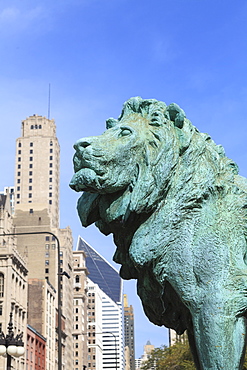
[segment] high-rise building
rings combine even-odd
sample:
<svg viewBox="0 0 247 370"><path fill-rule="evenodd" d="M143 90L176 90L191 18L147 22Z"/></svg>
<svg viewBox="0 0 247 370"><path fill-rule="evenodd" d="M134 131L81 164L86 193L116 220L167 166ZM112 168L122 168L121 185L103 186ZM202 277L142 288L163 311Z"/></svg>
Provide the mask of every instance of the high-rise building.
<svg viewBox="0 0 247 370"><path fill-rule="evenodd" d="M15 169L16 211L30 211L30 209L34 212L44 210L44 204L47 212L50 217L50 225L55 228L59 228L59 188L60 166L60 148L56 134L56 126L54 120L50 120L38 115L33 115L22 122L21 135L16 141L16 164Z"/></svg>
<svg viewBox="0 0 247 370"><path fill-rule="evenodd" d="M72 275L73 271L72 237L71 228L59 229L59 196L60 150L58 140L56 136L56 128L55 121L37 115L33 115L22 122L21 135L16 141L15 191L15 206L14 221L16 233L38 233L34 235L22 235L17 237L17 246L20 253L27 259L29 279L47 280L57 291L58 283L61 287L62 309L64 323L62 333L63 369L72 369L73 364L72 331L72 323L73 315L72 311L73 299L73 279L68 279L61 273L66 272L68 277ZM47 340L47 346L53 339L53 333L40 332ZM47 232L55 235L60 240L60 257L58 253L56 238ZM55 348L54 362L49 366L55 366L57 359L57 348ZM56 294L55 306L58 307ZM46 351L47 357L50 351ZM30 323L32 327L36 328Z"/></svg>
<svg viewBox="0 0 247 370"><path fill-rule="evenodd" d="M103 353L102 360L102 369L123 370L124 368L124 344L123 315L122 292L122 281L117 270L110 265L98 252L80 237L78 238L77 251L81 250L85 252L86 258L86 265L89 272L88 279L101 290L102 302L102 332L96 331L96 319L95 322L95 331L90 335L95 336L102 336ZM88 320L92 320L96 313L93 315L92 307L88 312ZM88 295L88 299L95 297L95 292L91 291L89 285ZM88 369L93 369L95 362L88 364Z"/></svg>
<svg viewBox="0 0 247 370"><path fill-rule="evenodd" d="M73 306L73 354L74 359L73 368L74 370L83 369L88 363L88 356L87 333L87 306L88 302L87 299L86 280L88 272L85 262L85 253L82 251L73 251L74 265L74 269Z"/></svg>
<svg viewBox="0 0 247 370"><path fill-rule="evenodd" d="M152 352L155 349L154 344L153 346L149 340L148 340L146 344L145 346L144 344L144 351L142 356L141 357L141 358L135 360L135 362L136 370L141 370L142 366L150 357ZM149 370L155 370L156 368L156 364L154 363Z"/></svg>
<svg viewBox="0 0 247 370"><path fill-rule="evenodd" d="M23 333L24 342L26 337L27 313L27 275L28 273L26 260L17 250L15 237L6 235L13 232L12 206L13 192L11 188L6 188L4 192L0 194L0 234L5 234L5 235L0 237L0 332L8 333L8 325L10 317L10 313L12 314L13 330L15 335ZM26 369L24 355L20 358L14 358L13 356L12 363L13 369L20 370ZM6 369L6 359L0 355L0 369Z"/></svg>
<svg viewBox="0 0 247 370"><path fill-rule="evenodd" d="M134 311L132 305L128 306L128 303L127 294L124 294L124 325L125 343L125 347L129 347L129 351L127 351L129 357L130 365L130 370L135 370L135 352L134 331Z"/></svg>

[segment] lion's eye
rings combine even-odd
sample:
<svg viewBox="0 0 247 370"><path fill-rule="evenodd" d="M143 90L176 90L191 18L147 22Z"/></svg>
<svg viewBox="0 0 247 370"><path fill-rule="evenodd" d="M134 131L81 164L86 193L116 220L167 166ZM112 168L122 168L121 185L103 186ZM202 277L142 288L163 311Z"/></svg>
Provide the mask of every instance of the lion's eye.
<svg viewBox="0 0 247 370"><path fill-rule="evenodd" d="M124 136L128 136L128 135L132 134L132 130L128 128L124 127L120 129L122 130L121 131L119 135L120 137Z"/></svg>

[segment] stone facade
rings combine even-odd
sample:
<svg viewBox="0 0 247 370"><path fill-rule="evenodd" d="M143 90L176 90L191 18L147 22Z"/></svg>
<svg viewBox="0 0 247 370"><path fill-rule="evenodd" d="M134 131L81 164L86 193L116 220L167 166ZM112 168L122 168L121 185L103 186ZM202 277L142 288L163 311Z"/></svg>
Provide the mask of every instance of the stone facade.
<svg viewBox="0 0 247 370"><path fill-rule="evenodd" d="M73 368L74 370L83 369L83 366L88 366L88 355L87 332L87 307L86 284L86 277L88 273L85 263L85 253L82 251L73 251L74 267L74 274L73 278L74 282L73 293L73 301L74 305L73 310L73 349L74 359Z"/></svg>
<svg viewBox="0 0 247 370"><path fill-rule="evenodd" d="M23 338L25 343L26 336L27 314L27 275L28 273L26 260L18 251L16 247L16 239L12 236L0 236L0 331L2 331L6 334L8 330L9 315L11 311L13 315L13 326L14 336L23 332ZM5 192L0 194L0 233L13 233L12 206L12 198L10 189L6 189ZM12 367L17 370L22 370L26 369L25 364L25 356L18 358L12 358ZM0 368L4 369L6 366L4 357L0 357Z"/></svg>

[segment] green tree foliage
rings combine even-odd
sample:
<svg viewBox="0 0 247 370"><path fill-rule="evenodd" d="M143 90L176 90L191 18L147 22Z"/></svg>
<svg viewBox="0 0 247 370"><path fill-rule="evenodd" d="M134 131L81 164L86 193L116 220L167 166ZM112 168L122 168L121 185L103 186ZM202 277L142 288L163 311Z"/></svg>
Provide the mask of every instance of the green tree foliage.
<svg viewBox="0 0 247 370"><path fill-rule="evenodd" d="M190 350L188 342L186 343L177 343L170 347L162 346L159 348L155 348L150 357L141 368L143 370L149 370L153 369L158 370L196 370ZM247 370L247 354L246 352L244 363L242 370Z"/></svg>
<svg viewBox="0 0 247 370"><path fill-rule="evenodd" d="M141 369L144 370L156 369L157 370L196 370L193 360L189 347L188 343L182 344L184 343L177 343L170 347L163 346L159 348L154 349L149 359L143 364Z"/></svg>

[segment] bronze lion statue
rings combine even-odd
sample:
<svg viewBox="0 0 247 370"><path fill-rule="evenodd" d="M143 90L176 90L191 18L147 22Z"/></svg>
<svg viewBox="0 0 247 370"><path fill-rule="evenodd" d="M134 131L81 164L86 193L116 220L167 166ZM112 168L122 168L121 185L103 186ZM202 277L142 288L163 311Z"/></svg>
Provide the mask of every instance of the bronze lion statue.
<svg viewBox="0 0 247 370"><path fill-rule="evenodd" d="M144 100L137 97L126 101L119 119L107 119L107 130L100 136L82 138L75 145L74 167L75 173L70 184L71 188L83 193L78 202L78 210L82 225L86 227L93 223L106 235L112 233L117 247L113 260L121 265L120 274L123 279L137 279L137 290L147 316L154 324L174 329L179 334L187 331L197 370L233 370L242 368L246 342L247 282L247 250L246 246L247 222L247 180L238 175L237 165L225 155L222 146L217 146L207 134L200 133L186 117L184 111L176 104L167 105L154 99Z"/></svg>

